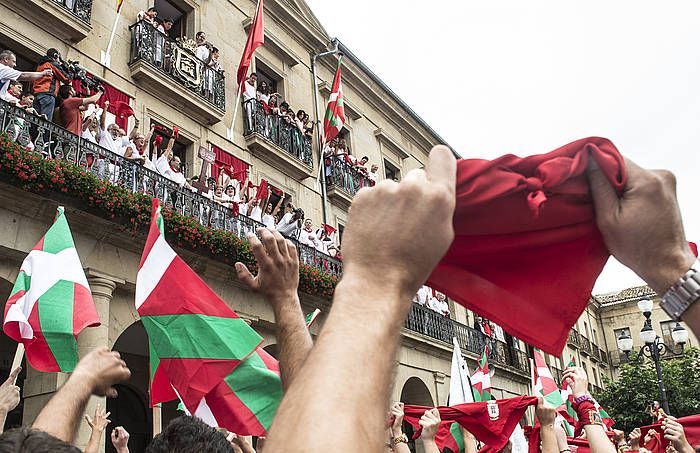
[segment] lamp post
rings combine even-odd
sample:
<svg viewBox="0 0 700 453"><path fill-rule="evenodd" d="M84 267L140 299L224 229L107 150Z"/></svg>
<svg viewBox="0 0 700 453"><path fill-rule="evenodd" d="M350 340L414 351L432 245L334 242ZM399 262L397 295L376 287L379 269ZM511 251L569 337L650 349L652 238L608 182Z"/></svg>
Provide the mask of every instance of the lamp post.
<svg viewBox="0 0 700 453"><path fill-rule="evenodd" d="M688 331L677 322L671 333L674 344L672 347L667 346L659 337L652 327L651 318L653 304L652 300L644 299L638 302L638 307L645 317L644 325L640 332L640 338L644 344L640 349L635 362L641 363L645 357L651 358L654 362L662 407L667 414L669 413L668 400L660 361L662 357L667 356L671 357L683 355L684 347L688 340ZM629 361L629 354L633 349L633 338L629 335L624 333L618 337L617 342L618 347L624 354ZM675 347L679 347L677 352Z"/></svg>

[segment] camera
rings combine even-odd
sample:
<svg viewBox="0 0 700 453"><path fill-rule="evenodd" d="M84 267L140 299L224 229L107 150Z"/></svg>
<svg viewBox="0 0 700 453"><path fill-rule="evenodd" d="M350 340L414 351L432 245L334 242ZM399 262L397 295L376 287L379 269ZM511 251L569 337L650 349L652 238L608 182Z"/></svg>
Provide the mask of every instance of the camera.
<svg viewBox="0 0 700 453"><path fill-rule="evenodd" d="M305 214L302 208L296 208L292 211L297 218L302 220L305 218Z"/></svg>
<svg viewBox="0 0 700 453"><path fill-rule="evenodd" d="M80 66L79 61L71 60L66 61L60 60L59 64L55 65L71 80L78 80L83 88L91 92L99 90L104 92L105 91L100 79L94 76L88 77L86 69Z"/></svg>

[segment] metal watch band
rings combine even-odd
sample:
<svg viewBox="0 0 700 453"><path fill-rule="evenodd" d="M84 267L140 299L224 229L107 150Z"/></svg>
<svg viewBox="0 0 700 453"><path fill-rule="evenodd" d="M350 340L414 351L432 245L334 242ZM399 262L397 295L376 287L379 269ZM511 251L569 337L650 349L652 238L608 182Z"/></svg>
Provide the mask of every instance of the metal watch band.
<svg viewBox="0 0 700 453"><path fill-rule="evenodd" d="M679 321L683 313L695 302L700 298L700 260L696 259L692 266L663 296L660 305L663 310L675 321Z"/></svg>

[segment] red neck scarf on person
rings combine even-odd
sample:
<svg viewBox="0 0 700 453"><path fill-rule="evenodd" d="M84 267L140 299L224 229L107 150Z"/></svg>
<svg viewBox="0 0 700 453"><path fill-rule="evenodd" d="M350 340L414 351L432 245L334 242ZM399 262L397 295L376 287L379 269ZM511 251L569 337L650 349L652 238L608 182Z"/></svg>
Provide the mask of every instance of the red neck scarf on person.
<svg viewBox="0 0 700 453"><path fill-rule="evenodd" d="M627 183L623 157L608 139L592 137L576 141L546 154L522 158L512 155L506 155L492 161L473 159L458 161L456 190L457 204L454 216L455 238L450 248L429 278L427 285L437 289L473 311L493 321L511 334L544 351L558 355L563 348L569 331L587 305L593 285L609 256L597 226L586 173L591 158L620 194Z"/></svg>
<svg viewBox="0 0 700 453"><path fill-rule="evenodd" d="M450 446L450 428L453 422L456 422L473 434L475 438L486 445L480 452L485 453L497 453L507 444L516 424L519 422L528 406L537 404L537 397L531 396L521 396L513 398L483 402L461 404L448 407L444 406L437 407L440 413L441 421L435 440L437 446L440 451ZM413 426L416 431L414 438L418 438L422 430L419 423L421 416L431 407L404 405L404 420Z"/></svg>
<svg viewBox="0 0 700 453"><path fill-rule="evenodd" d="M654 453L665 453L669 445L669 441L663 437L663 431L661 423L641 427L641 442L645 438L650 429L654 429L657 433L644 447ZM677 418L676 421L682 425L688 443L694 448L700 445L700 414Z"/></svg>

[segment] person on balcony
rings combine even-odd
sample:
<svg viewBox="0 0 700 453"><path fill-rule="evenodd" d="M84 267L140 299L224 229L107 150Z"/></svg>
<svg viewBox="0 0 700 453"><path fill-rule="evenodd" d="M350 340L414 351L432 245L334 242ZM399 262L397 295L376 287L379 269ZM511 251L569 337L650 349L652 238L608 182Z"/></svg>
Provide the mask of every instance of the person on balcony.
<svg viewBox="0 0 700 453"><path fill-rule="evenodd" d="M315 248L315 244L317 239L313 227L313 222L310 218L306 218L301 229L298 239L301 244L307 245Z"/></svg>
<svg viewBox="0 0 700 453"><path fill-rule="evenodd" d="M368 180L370 181L370 185L373 186L379 181L379 176L378 172L379 166L376 164L372 164L370 170L370 171L367 176Z"/></svg>
<svg viewBox="0 0 700 453"><path fill-rule="evenodd" d="M61 117L63 121L64 128L76 135L82 135L82 110L90 104L95 103L100 99L104 92L99 90L91 96L83 98L77 96L74 88L69 84L60 86L58 93L60 102L59 106ZM46 113L39 110L40 113Z"/></svg>
<svg viewBox="0 0 700 453"><path fill-rule="evenodd" d="M194 192L196 189L189 184L181 170L181 159L173 154L173 147L178 134L178 130L177 127L173 127L173 132L166 146L166 148L155 163L156 171L177 184Z"/></svg>
<svg viewBox="0 0 700 453"><path fill-rule="evenodd" d="M157 20L158 13L156 7L151 7L145 11L140 11L137 15L137 22L142 21L146 22L154 27L157 27Z"/></svg>
<svg viewBox="0 0 700 453"><path fill-rule="evenodd" d="M154 60L156 64L161 65L167 70L164 60L164 57L166 41L169 30L172 28L173 22L172 18L166 18L158 24L157 29L159 33L155 33L155 51Z"/></svg>
<svg viewBox="0 0 700 453"><path fill-rule="evenodd" d="M91 114L84 118L83 123L82 129L81 138L94 144L98 144L97 139L99 135L99 123L97 119L96 112L92 112Z"/></svg>
<svg viewBox="0 0 700 453"><path fill-rule="evenodd" d="M212 47L210 55L210 59L208 65L211 70L206 72L206 91L208 95L213 95L215 90L216 74L223 72L223 66L220 59L220 52L218 48Z"/></svg>
<svg viewBox="0 0 700 453"><path fill-rule="evenodd" d="M0 54L0 94L4 93L8 89L10 81L34 81L41 78L49 76L53 73L51 69L46 69L40 72L25 72L14 69L16 66L16 56L11 50L3 50Z"/></svg>
<svg viewBox="0 0 700 453"><path fill-rule="evenodd" d="M426 306L426 305L432 294L431 290L428 286L424 285L419 288L419 289L413 297L412 302L416 303L422 306Z"/></svg>
<svg viewBox="0 0 700 453"><path fill-rule="evenodd" d="M254 131L253 115L256 108L255 101L257 98L256 84L257 86L257 76L254 72L249 75L249 77L244 81L241 94L243 100L246 119L246 131L250 132Z"/></svg>
<svg viewBox="0 0 700 453"><path fill-rule="evenodd" d="M18 106L22 92L23 88L21 82L12 80L9 84L8 89L0 94L0 99L1 99L15 106Z"/></svg>
<svg viewBox="0 0 700 453"><path fill-rule="evenodd" d="M197 45L196 51L196 55L204 64L208 66L211 56L212 45L206 40L206 33L203 31L198 31L195 36L195 41Z"/></svg>
<svg viewBox="0 0 700 453"><path fill-rule="evenodd" d="M304 211L300 208L295 208L293 204L290 202L286 205L285 214L277 225L276 229L283 235L287 237L296 237L304 219Z"/></svg>
<svg viewBox="0 0 700 453"><path fill-rule="evenodd" d="M135 137L139 127L140 123L138 119L135 119L135 124L129 139L124 132L118 125L114 123L107 125L107 116L109 105L109 101L105 101L104 104L100 121L99 141L99 145L116 154L123 156L126 149L129 144L131 138Z"/></svg>
<svg viewBox="0 0 700 453"><path fill-rule="evenodd" d="M43 73L49 69L51 73L35 80L32 85L32 90L35 95L35 108L41 114L46 115L50 122L53 118L56 103L56 99L61 84L65 84L69 83L69 79L58 66L61 66L61 56L57 49L50 48L44 57L40 60L36 70Z"/></svg>
<svg viewBox="0 0 700 453"><path fill-rule="evenodd" d="M30 92L26 91L22 93L19 105L17 106L23 109L28 113L44 117L42 118L47 119L46 117L39 114L34 107L34 95Z"/></svg>
<svg viewBox="0 0 700 453"><path fill-rule="evenodd" d="M276 229L275 225L276 223L275 219L277 215L284 200L284 197L280 197L280 198L274 208L270 202L268 201L265 207L265 212L262 217L262 223L268 228L272 230Z"/></svg>

